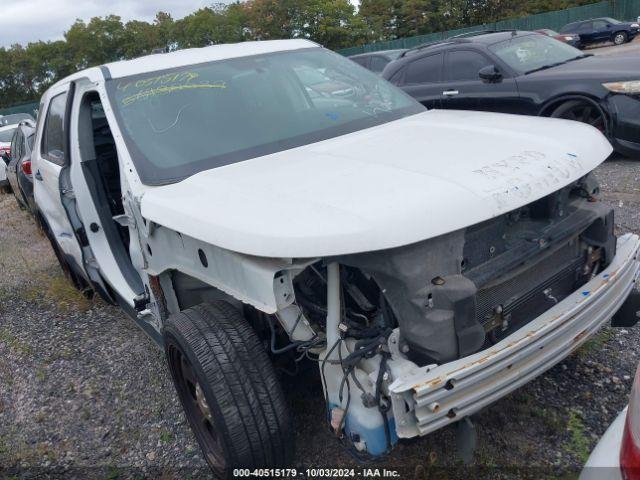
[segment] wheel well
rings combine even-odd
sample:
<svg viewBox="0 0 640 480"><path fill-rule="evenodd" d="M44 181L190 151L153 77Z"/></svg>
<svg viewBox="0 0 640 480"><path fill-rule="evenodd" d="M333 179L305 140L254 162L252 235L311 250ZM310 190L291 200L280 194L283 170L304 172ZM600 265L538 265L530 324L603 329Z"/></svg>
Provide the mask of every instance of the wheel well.
<svg viewBox="0 0 640 480"><path fill-rule="evenodd" d="M576 94L577 95L569 95L555 98L547 102L541 109L538 116L550 117L553 112L561 105L565 103L570 101L574 101L578 100L587 102L592 104L598 108L604 113L604 109L602 108L597 100L588 96Z"/></svg>
<svg viewBox="0 0 640 480"><path fill-rule="evenodd" d="M229 302L242 312L242 303L224 292L198 279L177 270L166 272L170 275L171 282L179 310L182 311L200 304L207 302L222 300ZM163 289L167 287L163 285ZM168 292L164 292L165 296Z"/></svg>
<svg viewBox="0 0 640 480"><path fill-rule="evenodd" d="M591 104L597 108L604 117L607 127L607 131L610 131L610 123L611 119L608 112L600 103L596 98L588 97L590 96L575 94L577 95L569 95L556 98L546 103L541 109L538 116L550 117L555 110L561 105L566 102L580 100Z"/></svg>

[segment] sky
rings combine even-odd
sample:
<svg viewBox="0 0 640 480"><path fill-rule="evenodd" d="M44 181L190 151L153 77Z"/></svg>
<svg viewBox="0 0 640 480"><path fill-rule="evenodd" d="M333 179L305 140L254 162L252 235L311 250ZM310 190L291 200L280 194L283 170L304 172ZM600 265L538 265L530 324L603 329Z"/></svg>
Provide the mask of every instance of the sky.
<svg viewBox="0 0 640 480"><path fill-rule="evenodd" d="M55 40L63 38L64 31L68 29L77 18L88 21L95 16L102 16L110 14L120 15L124 21L135 19L137 20L152 21L157 11L164 11L170 13L174 19L178 19L212 3L228 3L232 0L72 0L0 0L0 46L7 47L17 42L25 45L31 41L44 40ZM359 0L352 0L354 4L358 5Z"/></svg>

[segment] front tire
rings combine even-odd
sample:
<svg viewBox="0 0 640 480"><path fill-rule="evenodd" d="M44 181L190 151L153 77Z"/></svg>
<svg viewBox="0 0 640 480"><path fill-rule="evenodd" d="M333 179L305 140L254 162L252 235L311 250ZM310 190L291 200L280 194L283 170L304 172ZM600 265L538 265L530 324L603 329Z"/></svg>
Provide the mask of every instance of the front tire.
<svg viewBox="0 0 640 480"><path fill-rule="evenodd" d="M604 134L608 136L607 122L603 111L597 105L585 100L572 100L563 103L554 110L550 116L553 118L560 118L582 122L593 126Z"/></svg>
<svg viewBox="0 0 640 480"><path fill-rule="evenodd" d="M613 39L613 43L616 45L621 45L627 42L628 38L627 33L625 32L617 32L616 34L615 32Z"/></svg>
<svg viewBox="0 0 640 480"><path fill-rule="evenodd" d="M254 331L240 313L226 301L200 304L170 317L164 326L165 352L172 377L186 416L209 465L217 478L232 478L233 468L264 468L289 466L293 459L294 436L291 419L282 391L268 356Z"/></svg>

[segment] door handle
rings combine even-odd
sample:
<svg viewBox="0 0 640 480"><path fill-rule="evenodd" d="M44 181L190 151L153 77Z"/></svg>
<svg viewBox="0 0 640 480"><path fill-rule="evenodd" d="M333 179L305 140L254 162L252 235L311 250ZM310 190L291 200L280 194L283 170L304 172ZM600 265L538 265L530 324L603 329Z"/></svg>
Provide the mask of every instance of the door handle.
<svg viewBox="0 0 640 480"><path fill-rule="evenodd" d="M37 171L36 172L34 176L36 180L41 181L43 180L43 178L39 170Z"/></svg>
<svg viewBox="0 0 640 480"><path fill-rule="evenodd" d="M442 92L443 95L448 96L454 96L459 94L459 91L457 90L446 90Z"/></svg>

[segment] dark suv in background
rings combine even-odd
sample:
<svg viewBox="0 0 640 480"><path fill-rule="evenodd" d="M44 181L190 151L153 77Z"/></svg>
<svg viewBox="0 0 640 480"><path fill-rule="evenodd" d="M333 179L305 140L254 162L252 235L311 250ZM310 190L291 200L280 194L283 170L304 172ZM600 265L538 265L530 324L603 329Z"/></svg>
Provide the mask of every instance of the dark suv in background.
<svg viewBox="0 0 640 480"><path fill-rule="evenodd" d="M632 155L640 153L640 59L636 56L593 56L544 35L532 32L510 31L494 31L445 40L411 49L385 68L382 76L430 108L478 110L563 118L588 123L604 132L618 152Z"/></svg>
<svg viewBox="0 0 640 480"><path fill-rule="evenodd" d="M394 50L389 50L379 51L355 55L348 57L349 59L375 73L381 74L385 67L392 61L400 57L407 49L396 49Z"/></svg>
<svg viewBox="0 0 640 480"><path fill-rule="evenodd" d="M637 36L640 26L637 22L622 22L618 20L606 17L570 23L564 26L560 31L561 34L574 35L579 35L580 39L580 46L586 46L606 42L612 42L616 45L620 45L632 40Z"/></svg>

